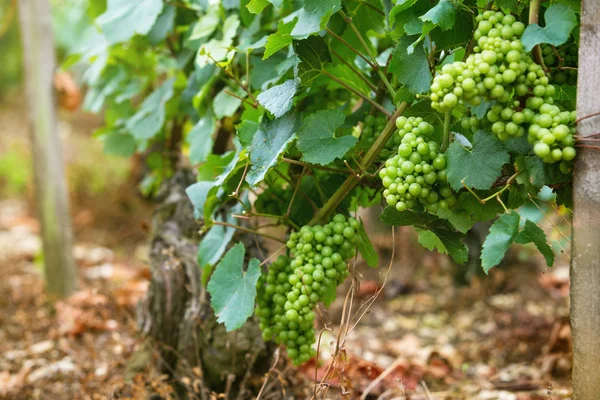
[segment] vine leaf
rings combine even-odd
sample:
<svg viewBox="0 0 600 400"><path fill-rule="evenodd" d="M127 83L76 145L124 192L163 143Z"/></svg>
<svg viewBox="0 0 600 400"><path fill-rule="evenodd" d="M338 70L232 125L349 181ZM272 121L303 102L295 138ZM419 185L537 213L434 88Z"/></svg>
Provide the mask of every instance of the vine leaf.
<svg viewBox="0 0 600 400"><path fill-rule="evenodd" d="M399 0L396 4L391 10L388 17L388 21L389 25L393 25L395 20L396 15L408 9L414 5L417 1L418 0Z"/></svg>
<svg viewBox="0 0 600 400"><path fill-rule="evenodd" d="M379 259L377 251L374 248L362 223L361 223L357 232L358 238L358 250L369 267L378 267Z"/></svg>
<svg viewBox="0 0 600 400"><path fill-rule="evenodd" d="M344 122L345 118L343 111L339 109L324 110L313 113L304 118L301 126L298 132L298 148L302 153L302 160L314 164L325 165L330 163L337 158L341 158L355 145L357 141L356 137L350 135L339 137L335 137L335 130L339 128Z"/></svg>
<svg viewBox="0 0 600 400"><path fill-rule="evenodd" d="M300 61L297 68L297 77L301 80L302 84L307 85L321 73L327 63L331 62L331 56L328 48L323 38L315 35L304 40L294 42L294 50Z"/></svg>
<svg viewBox="0 0 600 400"><path fill-rule="evenodd" d="M196 64L201 67L205 66L209 61L212 62L211 58L213 59L218 62L226 58L232 45L238 29L240 25L240 20L238 14L231 14L224 22L222 28L222 38L220 39L213 38L199 49L196 59ZM210 55L211 59L207 56Z"/></svg>
<svg viewBox="0 0 600 400"><path fill-rule="evenodd" d="M523 229L514 240L518 243L521 244L533 243L544 257L548 266L550 267L554 264L555 255L547 241L546 235L542 229L534 223L527 219Z"/></svg>
<svg viewBox="0 0 600 400"><path fill-rule="evenodd" d="M468 232L473 226L475 222L470 214L465 210L458 210L442 209L440 208L436 213L437 216L450 222L453 227L458 231L464 233Z"/></svg>
<svg viewBox="0 0 600 400"><path fill-rule="evenodd" d="M421 244L430 249L436 248L441 254L449 254L457 263L462 264L468 260L468 253L466 245L462 241L464 234L456 231L449 222L429 213L410 211L399 212L393 206L388 206L380 216L380 220L388 224L395 226L414 226L417 230L424 231L431 231L435 237L430 234L420 234L422 240Z"/></svg>
<svg viewBox="0 0 600 400"><path fill-rule="evenodd" d="M195 40L203 38L211 35L216 29L219 25L220 19L220 10L217 4L209 8L206 13L202 16L194 26L192 31L188 40Z"/></svg>
<svg viewBox="0 0 600 400"><path fill-rule="evenodd" d="M227 332L239 329L253 313L256 294L256 284L261 274L259 261L255 257L249 261L247 270L243 271L245 250L243 243L238 243L230 249L216 267L206 288L211 296L211 305L220 323L224 323Z"/></svg>
<svg viewBox="0 0 600 400"><path fill-rule="evenodd" d="M214 97L213 102L213 107L216 119L220 119L227 116L228 117L233 116L242 104L242 100L238 98L231 95L230 92L241 98L245 98L247 96L247 92L240 87L233 89L229 87L225 87Z"/></svg>
<svg viewBox="0 0 600 400"><path fill-rule="evenodd" d="M252 186L254 186L263 180L268 170L276 164L280 155L286 151L288 146L296 137L298 119L295 114L291 113L270 122L260 124L253 138L250 155L250 161L252 165L246 177L246 181Z"/></svg>
<svg viewBox="0 0 600 400"><path fill-rule="evenodd" d="M489 201L484 204L480 203L470 192L464 192L459 195L457 203L461 205L461 207L469 212L474 221L488 221L494 218L499 213L503 212L503 209L499 202L495 201ZM489 191L490 193L486 192L479 194L483 197L486 197L490 195L491 191Z"/></svg>
<svg viewBox="0 0 600 400"><path fill-rule="evenodd" d="M440 0L438 4L434 7L429 10L426 14L422 15L419 19L425 22L429 21L435 25L439 26L443 30L447 30L453 27L455 23L456 17L456 10L453 5L451 0Z"/></svg>
<svg viewBox="0 0 600 400"><path fill-rule="evenodd" d="M263 60L264 60L270 57L278 51L289 46L292 43L293 39L291 35L292 30L297 21L294 20L287 23L280 21L278 24L277 32L274 33L268 36L265 47L265 51L263 56Z"/></svg>
<svg viewBox="0 0 600 400"><path fill-rule="evenodd" d="M262 12L270 3L268 0L251 0L246 6L246 7L250 13L254 14L258 14Z"/></svg>
<svg viewBox="0 0 600 400"><path fill-rule="evenodd" d="M487 274L491 268L499 264L502 260L506 252L515 239L519 231L520 215L512 210L510 212L502 215L497 219L491 227L488 235L483 244L481 255L482 266L485 273Z"/></svg>
<svg viewBox="0 0 600 400"><path fill-rule="evenodd" d="M468 259L468 251L465 245L459 240L452 240L452 238L447 236L440 236L439 232L419 229L417 229L418 235L418 240L421 245L430 251L435 249L441 254L446 254L451 256L458 264L464 264Z"/></svg>
<svg viewBox="0 0 600 400"><path fill-rule="evenodd" d="M291 36L297 39L304 39L312 34L324 29L332 15L341 9L341 0L304 0L303 7L297 10L285 18L283 21L288 22L297 18L297 22L291 32Z"/></svg>
<svg viewBox="0 0 600 400"><path fill-rule="evenodd" d="M175 79L171 78L166 81L143 101L139 109L126 123L126 128L136 139L145 140L152 138L161 130L165 120L166 112L165 106L167 102L173 95L173 87Z"/></svg>
<svg viewBox="0 0 600 400"><path fill-rule="evenodd" d="M399 41L393 52L392 58L389 69L406 88L413 94L418 94L423 93L429 90L432 78L426 54L422 46L417 46L411 55L407 50L413 41L410 37L402 37Z"/></svg>
<svg viewBox="0 0 600 400"><path fill-rule="evenodd" d="M267 90L261 93L257 97L257 101L277 118L280 117L292 108L292 102L297 90L298 84L299 83L297 79L290 79L281 84L274 86Z"/></svg>
<svg viewBox="0 0 600 400"><path fill-rule="evenodd" d="M502 172L502 166L511 160L509 154L495 135L481 131L475 133L472 150L466 148L456 141L451 144L446 152L448 182L454 190L459 191L462 187L462 180L469 187L476 189L489 189L496 181Z"/></svg>
<svg viewBox="0 0 600 400"><path fill-rule="evenodd" d="M136 143L134 138L129 134L120 130L111 130L102 136L101 139L104 145L104 152L109 155L128 157L134 154L136 149Z"/></svg>
<svg viewBox="0 0 600 400"><path fill-rule="evenodd" d="M163 0L108 0L106 12L99 16L96 20L110 44L114 44L126 41L136 34L140 34L145 35L150 31L163 8Z"/></svg>
<svg viewBox="0 0 600 400"><path fill-rule="evenodd" d="M212 135L216 126L214 118L211 113L206 113L206 115L198 121L188 133L186 140L190 147L189 158L191 163L195 165L206 161L207 158L212 151L213 143Z"/></svg>
<svg viewBox="0 0 600 400"><path fill-rule="evenodd" d="M522 42L526 51L531 51L535 45L546 43L556 46L563 44L567 41L573 28L577 25L577 19L575 14L571 8L563 4L553 4L545 12L544 17L546 26L543 28L536 24L528 25L522 37Z"/></svg>
<svg viewBox="0 0 600 400"><path fill-rule="evenodd" d="M151 44L155 45L159 43L164 40L167 36L173 29L175 23L176 11L176 7L166 4L160 14L157 18L154 24L150 30L147 35L148 39Z"/></svg>

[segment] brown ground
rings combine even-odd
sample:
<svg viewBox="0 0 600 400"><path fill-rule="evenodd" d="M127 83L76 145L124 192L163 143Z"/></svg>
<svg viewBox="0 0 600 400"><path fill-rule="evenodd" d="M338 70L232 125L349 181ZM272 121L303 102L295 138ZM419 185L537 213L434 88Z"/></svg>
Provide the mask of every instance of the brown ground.
<svg viewBox="0 0 600 400"><path fill-rule="evenodd" d="M443 257L422 252L411 241L410 231L398 231L396 254L386 289L348 336L343 345L342 357L325 385L314 385L323 380L339 329L346 286L325 318L333 331L324 331L321 341L321 366L316 369L314 362L294 370L284 365L269 375L264 398L279 399L295 394L295 398L309 397L317 387L320 398L360 398L362 393L370 399L570 399L570 331L568 321L568 260L560 256L554 270L543 270L538 259L523 248L517 250L509 268L498 269L486 277L474 280L469 286L458 287L451 282L456 269ZM76 256L81 278L80 291L64 302L48 304L43 293L38 228L30 203L31 192L0 194L0 399L98 399L121 398L147 399L153 391L169 398L167 385L151 371L133 377L127 374L127 364L145 364L148 360L129 360L140 342L135 329L135 305L146 289L148 276L144 226L149 221L151 206L137 196L128 180L129 162L105 159L90 137L90 127L98 122L87 117L70 118L66 126L71 128L66 147L77 241ZM0 160L6 153L8 137L22 144L24 136L18 109L0 109L0 123L12 135L0 137ZM353 300L353 313L382 286L376 272L358 266L364 278ZM391 242L387 232L375 241L389 257ZM516 259L534 260L526 264Z"/></svg>

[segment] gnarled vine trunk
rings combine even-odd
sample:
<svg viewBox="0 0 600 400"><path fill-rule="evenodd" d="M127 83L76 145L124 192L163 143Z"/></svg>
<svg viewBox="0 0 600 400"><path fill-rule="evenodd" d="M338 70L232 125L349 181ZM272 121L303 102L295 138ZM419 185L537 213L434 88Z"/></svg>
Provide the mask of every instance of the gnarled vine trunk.
<svg viewBox="0 0 600 400"><path fill-rule="evenodd" d="M147 297L140 306L138 320L141 331L150 341L159 355L156 367L179 383L178 389L184 397L192 397L185 394L190 389L180 383L182 377L201 378L203 397L209 392L220 392L237 393L240 398L247 398L240 390L249 390L245 381L254 373L264 373L268 367L269 353L263 341L256 321L252 319L239 330L227 333L223 325L217 323L210 305L208 294L201 283L201 273L196 260L197 245L200 239L199 227L193 216L193 208L185 193L185 188L196 181L190 171L180 171L164 185L159 194L159 205L153 217L151 233L150 257L152 278ZM252 238L252 245L247 248L256 247L256 238Z"/></svg>

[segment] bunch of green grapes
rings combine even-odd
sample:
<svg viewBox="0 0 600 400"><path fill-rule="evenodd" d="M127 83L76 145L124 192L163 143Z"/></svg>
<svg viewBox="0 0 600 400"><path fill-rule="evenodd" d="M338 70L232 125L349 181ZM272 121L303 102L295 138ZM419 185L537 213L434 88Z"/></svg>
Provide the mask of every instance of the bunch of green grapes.
<svg viewBox="0 0 600 400"><path fill-rule="evenodd" d="M555 49L552 45L546 44L541 45L544 62L546 66L551 69L551 81L557 85L563 85L565 84L574 86L577 82L578 46L572 41L571 41L557 49Z"/></svg>
<svg viewBox="0 0 600 400"><path fill-rule="evenodd" d="M284 188L280 186L274 186L268 188L259 195L254 203L255 212L263 214L282 215L286 212L292 197L293 193L292 189L289 187Z"/></svg>
<svg viewBox="0 0 600 400"><path fill-rule="evenodd" d="M365 118L364 125L360 138L367 146L367 148L371 146L378 136L384 129L388 121L385 115L376 116L370 115ZM400 143L400 138L396 136L392 136L381 151L379 155L384 158L388 157L396 151L398 146Z"/></svg>
<svg viewBox="0 0 600 400"><path fill-rule="evenodd" d="M380 170L379 175L385 188L383 194L388 205L395 206L398 211L403 211L413 208L420 201L430 212L435 213L439 208L444 209L452 207L456 203L456 198L446 182L446 160L444 154L440 153L438 144L434 141L425 139L434 132L434 127L419 117L399 117L396 121L396 125L399 129L397 135L400 139L397 154L387 160L384 168Z"/></svg>
<svg viewBox="0 0 600 400"><path fill-rule="evenodd" d="M444 65L440 74L435 77L431 87L432 107L441 112L448 112L460 102L468 106L477 106L483 101L491 101L495 103L481 121L474 117L465 116L461 121L462 128L475 131L483 127L489 128L499 139L504 141L511 137L520 137L529 131L529 142L534 145L534 153L548 163L563 162L561 170L569 170L575 155L572 145L574 121L557 115L570 115L569 111L562 110L554 105L555 88L541 66L535 63L531 57L524 49L521 38L526 25L516 20L515 16L489 10L477 16L478 25L473 37L477 42L467 60ZM546 131L538 132L535 127L531 129L541 117L546 126L549 117L553 122L542 129L553 129L562 124L568 129L558 128L557 138L552 142ZM567 121L564 125L558 120Z"/></svg>
<svg viewBox="0 0 600 400"><path fill-rule="evenodd" d="M309 360L316 353L312 347L316 338L314 326L315 314L314 309L327 293L331 293L348 275L347 261L356 255L357 233L360 224L356 219L337 214L330 223L320 226L304 226L297 232L291 234L287 244L293 258L280 257L272 265L266 277L260 281L257 312L264 338L286 346L288 355L295 365L299 365Z"/></svg>
<svg viewBox="0 0 600 400"><path fill-rule="evenodd" d="M558 106L547 104L541 104L539 111L534 117L528 131L528 141L534 145L534 153L546 163L555 163L560 162L559 167L562 173L569 173L572 167L572 161L576 155L576 151L574 147L574 140L576 112L560 111Z"/></svg>

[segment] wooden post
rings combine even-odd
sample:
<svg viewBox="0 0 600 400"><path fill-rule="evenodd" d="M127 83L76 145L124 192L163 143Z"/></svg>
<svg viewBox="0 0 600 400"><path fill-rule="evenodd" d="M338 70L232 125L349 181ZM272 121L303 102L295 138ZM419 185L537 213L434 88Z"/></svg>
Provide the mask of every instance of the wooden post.
<svg viewBox="0 0 600 400"><path fill-rule="evenodd" d="M20 25L25 67L25 81L34 172L37 210L41 222L44 254L46 289L51 299L68 296L75 290L77 282L77 273L72 253L72 234L63 161L56 114L56 106L53 83L53 79L56 66L50 0L19 0Z"/></svg>
<svg viewBox="0 0 600 400"><path fill-rule="evenodd" d="M573 229L571 268L571 319L574 357L573 378L574 398L578 400L597 400L600 396L600 370L599 366L600 354L600 151L588 148L578 148L578 156L575 167ZM596 0L582 0L577 105L577 115L579 119L600 112L600 104L598 97L600 86L600 2ZM578 122L577 131L578 135L585 136L600 132L600 116L594 116Z"/></svg>

